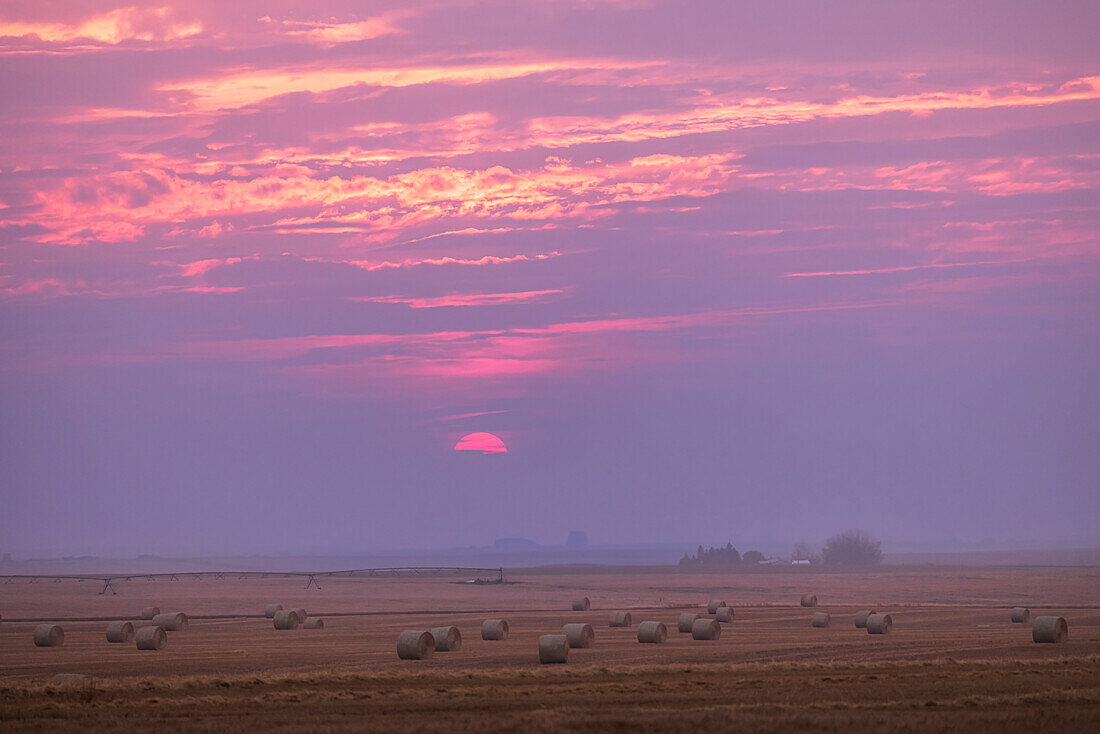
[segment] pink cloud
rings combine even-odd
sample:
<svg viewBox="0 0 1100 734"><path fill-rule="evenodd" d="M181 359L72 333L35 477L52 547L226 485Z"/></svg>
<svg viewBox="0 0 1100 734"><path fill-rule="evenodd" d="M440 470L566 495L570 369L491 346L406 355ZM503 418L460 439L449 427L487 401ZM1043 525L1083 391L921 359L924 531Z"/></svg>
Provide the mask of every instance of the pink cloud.
<svg viewBox="0 0 1100 734"><path fill-rule="evenodd" d="M807 278L838 276L850 276L884 274L925 270L944 269L990 265L997 265L1024 262L1021 258L1010 260L957 262L953 263L932 263L928 264L867 269L811 272L796 272L786 273L784 277Z"/></svg>
<svg viewBox="0 0 1100 734"><path fill-rule="evenodd" d="M194 277L201 276L216 268L239 263L243 260L239 257L224 258L226 259L211 258L180 265L180 274L185 277Z"/></svg>
<svg viewBox="0 0 1100 734"><path fill-rule="evenodd" d="M470 266L488 266L522 262L535 262L563 256L560 252L555 251L547 253L539 253L531 255L496 256L486 255L479 258L459 258L448 256L432 258L410 258L398 261L347 260L322 258L318 257L307 257L302 259L308 262L330 262L351 265L366 271L374 271L392 269L406 269L424 266L445 266L449 265Z"/></svg>
<svg viewBox="0 0 1100 734"><path fill-rule="evenodd" d="M385 296L358 298L351 299L368 302L405 304L414 309L448 307L483 306L537 302L544 301L551 297L565 293L563 289L548 289L516 292L491 293L450 294L443 296L414 298L394 296Z"/></svg>
<svg viewBox="0 0 1100 734"><path fill-rule="evenodd" d="M505 414L511 412L510 410L493 410L489 411L481 411L442 416L432 419L432 422L447 422L491 415Z"/></svg>

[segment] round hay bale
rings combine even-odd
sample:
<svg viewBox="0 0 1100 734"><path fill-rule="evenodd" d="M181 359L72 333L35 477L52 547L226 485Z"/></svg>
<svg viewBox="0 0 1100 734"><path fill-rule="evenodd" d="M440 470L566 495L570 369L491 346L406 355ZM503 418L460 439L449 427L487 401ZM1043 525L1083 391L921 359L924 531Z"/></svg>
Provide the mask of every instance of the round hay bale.
<svg viewBox="0 0 1100 734"><path fill-rule="evenodd" d="M265 606L264 614L266 618L273 619L276 612L284 610L282 604L269 604Z"/></svg>
<svg viewBox="0 0 1100 734"><path fill-rule="evenodd" d="M434 639L434 649L438 652L451 652L460 651L462 644L462 638L460 630L455 626L445 626L431 629L430 632Z"/></svg>
<svg viewBox="0 0 1100 734"><path fill-rule="evenodd" d="M87 675L75 673L57 673L51 679L51 683L59 687L64 689L83 688L90 685L91 680Z"/></svg>
<svg viewBox="0 0 1100 734"><path fill-rule="evenodd" d="M1063 617L1051 616L1039 616L1034 619L1033 630L1033 642L1038 643L1064 643L1068 637L1068 626L1066 621Z"/></svg>
<svg viewBox="0 0 1100 734"><path fill-rule="evenodd" d="M177 613L162 613L154 616L151 621L151 625L162 627L166 631L179 631L186 630L190 624L187 615L178 611Z"/></svg>
<svg viewBox="0 0 1100 734"><path fill-rule="evenodd" d="M41 624L35 627L33 637L34 645L40 647L57 647L63 645L64 641L64 631L59 625Z"/></svg>
<svg viewBox="0 0 1100 734"><path fill-rule="evenodd" d="M726 606L720 606L716 611L716 619L721 623L733 623L735 614L733 608Z"/></svg>
<svg viewBox="0 0 1100 734"><path fill-rule="evenodd" d="M876 613L875 610L861 610L855 614L854 618L855 628L867 628L867 620L869 616Z"/></svg>
<svg viewBox="0 0 1100 734"><path fill-rule="evenodd" d="M888 634L892 629L892 617L888 614L875 613L868 616L866 627L869 634Z"/></svg>
<svg viewBox="0 0 1100 734"><path fill-rule="evenodd" d="M132 641L134 637L134 627L132 623L128 621L117 621L108 623L106 630L106 638L108 643L127 643Z"/></svg>
<svg viewBox="0 0 1100 734"><path fill-rule="evenodd" d="M818 601L816 595L803 595L800 601L800 605L804 607L817 607Z"/></svg>
<svg viewBox="0 0 1100 734"><path fill-rule="evenodd" d="M667 629L664 623L655 621L644 621L639 624L637 636L638 642L643 643L662 643L666 641L667 637Z"/></svg>
<svg viewBox="0 0 1100 734"><path fill-rule="evenodd" d="M502 619L488 619L483 622L481 629L481 635L483 640L493 640L500 641L507 640L509 633L509 626L507 621Z"/></svg>
<svg viewBox="0 0 1100 734"><path fill-rule="evenodd" d="M135 641L137 649L142 650L161 650L167 645L167 635L164 629L159 626L146 626L138 629L135 635Z"/></svg>
<svg viewBox="0 0 1100 734"><path fill-rule="evenodd" d="M609 627L632 627L632 616L630 612L613 612L610 616L609 623Z"/></svg>
<svg viewBox="0 0 1100 734"><path fill-rule="evenodd" d="M296 611L292 610L281 610L276 612L273 618L273 625L275 630L294 630L299 627L300 621Z"/></svg>
<svg viewBox="0 0 1100 734"><path fill-rule="evenodd" d="M718 599L712 599L708 601L707 608L707 613L712 615L715 614L720 607L727 606L725 601Z"/></svg>
<svg viewBox="0 0 1100 734"><path fill-rule="evenodd" d="M325 625L323 619L319 618L309 618L302 626L303 629L324 629Z"/></svg>
<svg viewBox="0 0 1100 734"><path fill-rule="evenodd" d="M304 623L308 617L306 610L300 608L300 609L295 610L298 615L299 623Z"/></svg>
<svg viewBox="0 0 1100 734"><path fill-rule="evenodd" d="M430 657L435 648L435 641L431 633L420 631L404 631L399 635L397 643L397 652L400 659L409 660L422 660Z"/></svg>
<svg viewBox="0 0 1100 734"><path fill-rule="evenodd" d="M589 648L594 646L594 630L591 625L582 623L572 623L562 626L562 633L568 640L570 648Z"/></svg>
<svg viewBox="0 0 1100 734"><path fill-rule="evenodd" d="M588 611L591 605L588 597L581 597L583 598L576 599L572 601L572 611Z"/></svg>
<svg viewBox="0 0 1100 734"><path fill-rule="evenodd" d="M141 619L146 620L152 620L155 616L160 614L161 612L160 608L155 606L150 606L148 607L144 607L141 611Z"/></svg>
<svg viewBox="0 0 1100 734"><path fill-rule="evenodd" d="M697 613L681 613L678 617L678 631L681 633L691 633L694 622L702 616Z"/></svg>
<svg viewBox="0 0 1100 734"><path fill-rule="evenodd" d="M831 618L830 614L823 612L816 612L812 615L811 622L811 627L820 628L828 627L830 624Z"/></svg>
<svg viewBox="0 0 1100 734"><path fill-rule="evenodd" d="M704 618L699 618L693 623L691 631L693 640L719 640L721 633L721 627L719 623L716 619Z"/></svg>
<svg viewBox="0 0 1100 734"><path fill-rule="evenodd" d="M1011 621L1014 623L1027 623L1030 619L1030 611L1028 608L1020 607L1016 607L1011 610Z"/></svg>
<svg viewBox="0 0 1100 734"><path fill-rule="evenodd" d="M570 644L565 634L540 635L538 643L539 660L540 664L547 664L566 663L570 647Z"/></svg>

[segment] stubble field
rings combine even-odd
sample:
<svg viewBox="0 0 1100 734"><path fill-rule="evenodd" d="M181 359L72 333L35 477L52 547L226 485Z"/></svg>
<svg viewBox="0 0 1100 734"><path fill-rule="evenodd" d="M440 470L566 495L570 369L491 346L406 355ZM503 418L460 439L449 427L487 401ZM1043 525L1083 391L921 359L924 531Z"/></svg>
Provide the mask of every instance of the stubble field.
<svg viewBox="0 0 1100 734"><path fill-rule="evenodd" d="M1100 571L1094 568L894 568L854 573L791 568L728 573L646 568L541 569L507 572L505 585L475 585L453 578L322 580L322 590L304 590L299 579L123 581L118 596L99 596L94 582L0 584L0 721L6 731L78 730L321 731L365 730L476 731L738 730L743 731L851 730L1100 731ZM170 633L167 649L154 653L104 641L105 620L135 617L142 606L155 605L192 615L190 630ZM463 650L414 662L397 660L394 644L399 631L454 624L463 632ZM536 638L579 620L596 627L595 647L572 651L567 665L539 666ZM712 597L724 598L736 611L719 641L694 641L674 630L680 611L698 611ZM1068 619L1070 640L1060 645L1033 644L1029 626L1009 622L1009 607L1019 605ZM325 630L275 631L261 610L272 601L324 618ZM856 610L871 607L892 613L896 627L890 635L871 636L851 623ZM60 648L34 648L33 627L41 620L58 620L67 636ZM667 623L670 640L661 646L636 642L637 622L651 619ZM504 643L480 640L480 623L487 617L506 617L512 633ZM829 628L810 628L811 610L797 606L802 593L814 593L833 620ZM635 625L628 630L607 627L612 610L631 610ZM570 612L570 599L587 594L594 605L589 612Z"/></svg>

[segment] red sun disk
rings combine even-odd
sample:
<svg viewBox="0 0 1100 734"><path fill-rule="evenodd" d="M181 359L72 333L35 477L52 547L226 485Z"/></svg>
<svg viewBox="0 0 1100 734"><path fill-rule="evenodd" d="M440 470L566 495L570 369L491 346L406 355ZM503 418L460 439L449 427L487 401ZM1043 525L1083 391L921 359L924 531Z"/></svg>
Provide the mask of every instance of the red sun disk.
<svg viewBox="0 0 1100 734"><path fill-rule="evenodd" d="M493 434L485 432L478 432L465 435L454 446L454 451L463 451L478 452L484 454L500 454L507 453L507 448L502 440L497 436Z"/></svg>

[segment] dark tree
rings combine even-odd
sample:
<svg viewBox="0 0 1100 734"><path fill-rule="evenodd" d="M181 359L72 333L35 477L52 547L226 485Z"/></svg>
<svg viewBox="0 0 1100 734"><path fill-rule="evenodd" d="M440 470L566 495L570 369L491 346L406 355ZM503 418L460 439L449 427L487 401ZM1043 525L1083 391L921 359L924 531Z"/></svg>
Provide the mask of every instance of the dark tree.
<svg viewBox="0 0 1100 734"><path fill-rule="evenodd" d="M822 556L825 563L832 565L873 565L881 562L883 555L879 542L863 532L856 530L851 530L832 537L827 542L822 551Z"/></svg>
<svg viewBox="0 0 1100 734"><path fill-rule="evenodd" d="M742 557L742 562L748 564L755 564L765 560L765 556L759 550L748 550Z"/></svg>
<svg viewBox="0 0 1100 734"><path fill-rule="evenodd" d="M704 565L737 565L741 563L741 557L737 549L733 547L731 542L724 547L715 547L703 548L700 544L695 555L685 554L679 561L681 566Z"/></svg>

